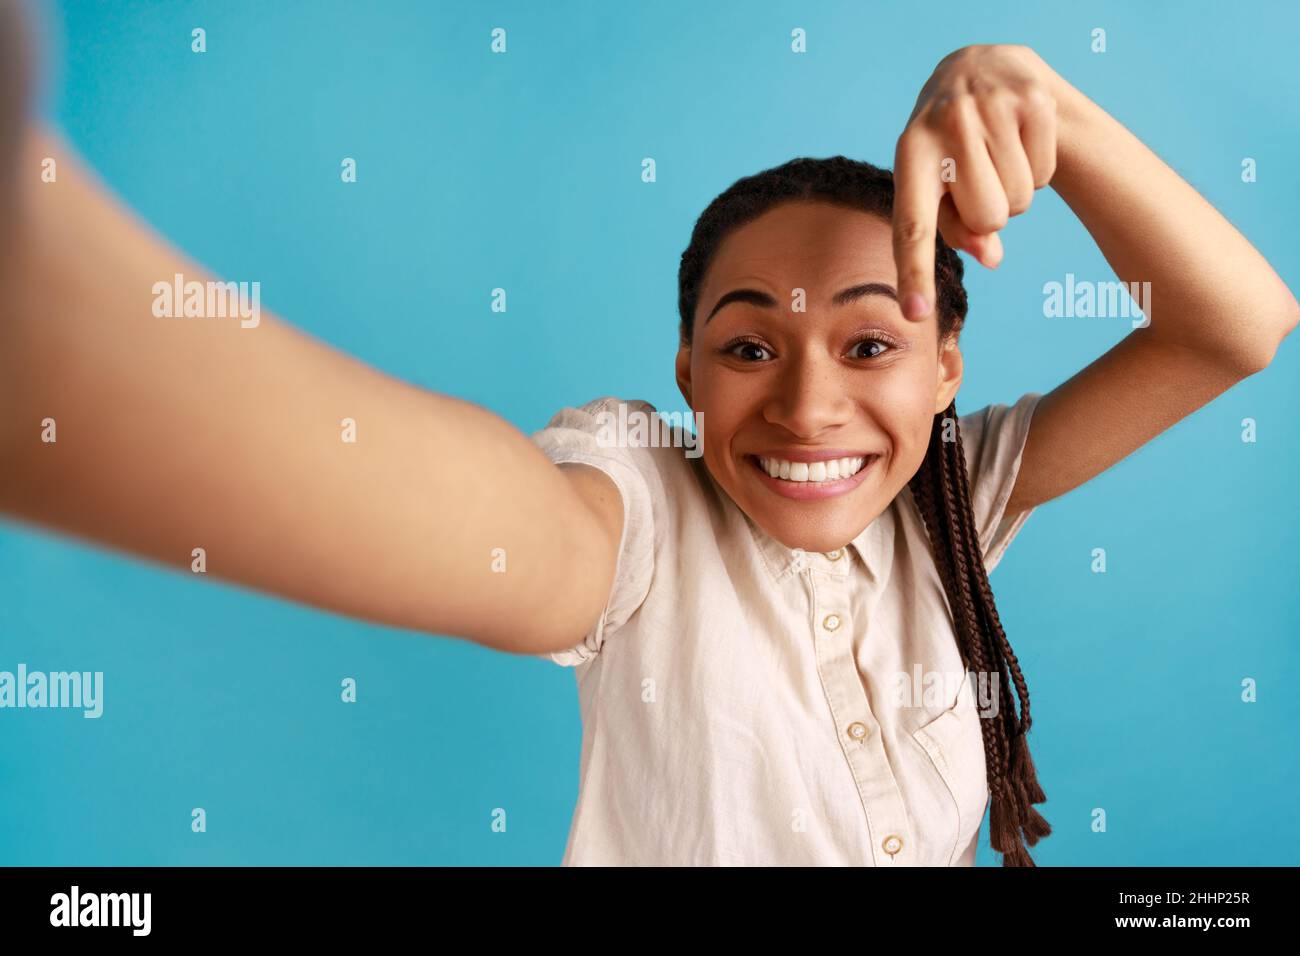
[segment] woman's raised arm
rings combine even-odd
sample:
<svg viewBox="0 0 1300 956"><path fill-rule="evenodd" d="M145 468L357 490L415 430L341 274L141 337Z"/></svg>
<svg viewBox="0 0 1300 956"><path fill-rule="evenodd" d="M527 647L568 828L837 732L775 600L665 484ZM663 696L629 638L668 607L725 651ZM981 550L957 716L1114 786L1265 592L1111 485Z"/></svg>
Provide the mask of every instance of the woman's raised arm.
<svg viewBox="0 0 1300 956"><path fill-rule="evenodd" d="M1035 190L1049 183L1074 211L1126 288L1137 290L1143 315L1121 342L1043 397L1036 409L1007 513L1016 513L1060 495L1089 480L1241 380L1265 368L1300 317L1300 304L1261 254L1219 212L1120 123L1059 76L1030 49L1020 46L971 46L946 56L925 85L896 150L894 232L900 301L908 318L921 319L933 308L935 227L947 242L995 268L1004 252L997 234L1010 217L1027 211Z"/></svg>

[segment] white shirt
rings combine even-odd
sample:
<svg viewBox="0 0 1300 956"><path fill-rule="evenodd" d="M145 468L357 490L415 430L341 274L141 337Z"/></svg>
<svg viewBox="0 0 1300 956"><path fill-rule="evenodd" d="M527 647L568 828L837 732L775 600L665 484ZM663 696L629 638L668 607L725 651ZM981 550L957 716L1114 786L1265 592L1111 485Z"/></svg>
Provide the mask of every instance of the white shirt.
<svg viewBox="0 0 1300 956"><path fill-rule="evenodd" d="M553 462L581 462L604 470L619 488L624 503L624 527L614 584L604 614L581 643L547 658L576 669L583 728L579 792L563 865L972 865L988 797L978 701L997 700L996 687L977 695L965 675L946 599L916 504L907 488L846 548L826 554L790 550L757 527L713 480L701 457L688 457L680 447L602 447L599 413L617 414L619 399L608 398L559 412L533 439ZM1027 393L1012 406L992 405L958 419L971 482L971 500L986 568L991 571L1031 512L1005 515L1038 393ZM630 409L654 412L645 402L629 402Z"/></svg>

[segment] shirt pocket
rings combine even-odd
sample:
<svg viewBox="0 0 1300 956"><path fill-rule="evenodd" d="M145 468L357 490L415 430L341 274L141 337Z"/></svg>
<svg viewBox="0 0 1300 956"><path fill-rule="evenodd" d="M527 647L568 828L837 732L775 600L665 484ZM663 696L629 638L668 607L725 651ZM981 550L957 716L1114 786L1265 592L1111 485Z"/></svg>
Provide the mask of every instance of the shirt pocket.
<svg viewBox="0 0 1300 956"><path fill-rule="evenodd" d="M988 805L989 796L980 716L975 706L969 681L964 679L955 704L913 732L913 737L927 755L946 789L951 810L956 820L956 838L947 854L947 865L952 866L976 836Z"/></svg>

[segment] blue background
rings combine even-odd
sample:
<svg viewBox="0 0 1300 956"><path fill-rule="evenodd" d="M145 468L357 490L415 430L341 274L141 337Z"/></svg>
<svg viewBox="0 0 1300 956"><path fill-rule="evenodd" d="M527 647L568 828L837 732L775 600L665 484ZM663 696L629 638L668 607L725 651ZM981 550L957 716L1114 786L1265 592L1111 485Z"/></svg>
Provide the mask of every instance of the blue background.
<svg viewBox="0 0 1300 956"><path fill-rule="evenodd" d="M846 154L889 166L894 143L931 68L950 50L975 42L1025 42L1162 155L1255 243L1294 290L1300 270L1294 6L1213 4L727 3L558 4L84 2L44 6L45 113L143 218L218 274L261 280L264 306L397 376L481 403L531 432L560 407L613 393L680 410L673 372L677 262L702 208L734 179L800 155ZM0 711L0 864L552 864L560 861L576 791L581 727L572 671L456 641L360 624L7 525L0 527L0 668L103 670L106 714L88 721L75 711ZM1033 851L1040 864L1298 864L1299 599L1295 580L1300 344L1292 336L1269 369L1236 387L1111 470L1033 515L993 578L1001 616L1032 687L1035 753L1055 834ZM1086 232L1050 189L1005 230L1006 262L993 274L971 263L961 412L1055 386L1124 336L1124 319L1044 319L1043 282L1112 276ZM341 677L359 680L359 704L339 705ZM488 52L494 26L508 28L508 54ZM489 311L494 286L509 288L509 313ZM1259 703L1240 703L1242 677L1259 680ZM190 808L207 809L208 833L190 833ZM357 158L358 183L340 183L340 160ZM1107 548L1108 574L1090 572L1092 548ZM808 30L808 53L789 52L793 27ZM1242 157L1257 159L1259 182L1241 183ZM1090 52L1091 28L1107 29L1108 52ZM207 53L190 52L192 27L207 29ZM1258 420L1258 443L1240 441L1242 418ZM657 159L658 182L640 182L644 156ZM491 832L494 807L508 810L508 833ZM1108 832L1090 831L1092 808L1107 810ZM993 863L985 822L978 861Z"/></svg>

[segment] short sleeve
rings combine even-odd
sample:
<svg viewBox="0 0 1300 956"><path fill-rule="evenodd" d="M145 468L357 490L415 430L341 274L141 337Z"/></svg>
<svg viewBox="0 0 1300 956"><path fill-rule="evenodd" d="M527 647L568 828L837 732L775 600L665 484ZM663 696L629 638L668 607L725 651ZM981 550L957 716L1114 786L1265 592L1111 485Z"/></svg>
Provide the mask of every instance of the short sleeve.
<svg viewBox="0 0 1300 956"><path fill-rule="evenodd" d="M959 418L959 430L968 471L973 515L987 572L991 573L1000 561L1007 548L1034 509L1007 514L1005 509L1016 482L1033 413L1042 396L1038 393L1026 393L1012 405L999 404L987 406Z"/></svg>
<svg viewBox="0 0 1300 956"><path fill-rule="evenodd" d="M649 590L654 560L654 505L651 487L658 487L655 465L646 448L628 447L610 439L617 433L613 423L618 421L622 405L624 420L631 412L657 416L655 409L649 403L605 397L576 408L564 408L546 426L530 437L553 463L581 463L600 469L613 481L621 496L623 507L623 526L614 579L605 607L590 631L573 648L539 655L566 667L588 663L600 652L606 639L622 627L644 602Z"/></svg>

